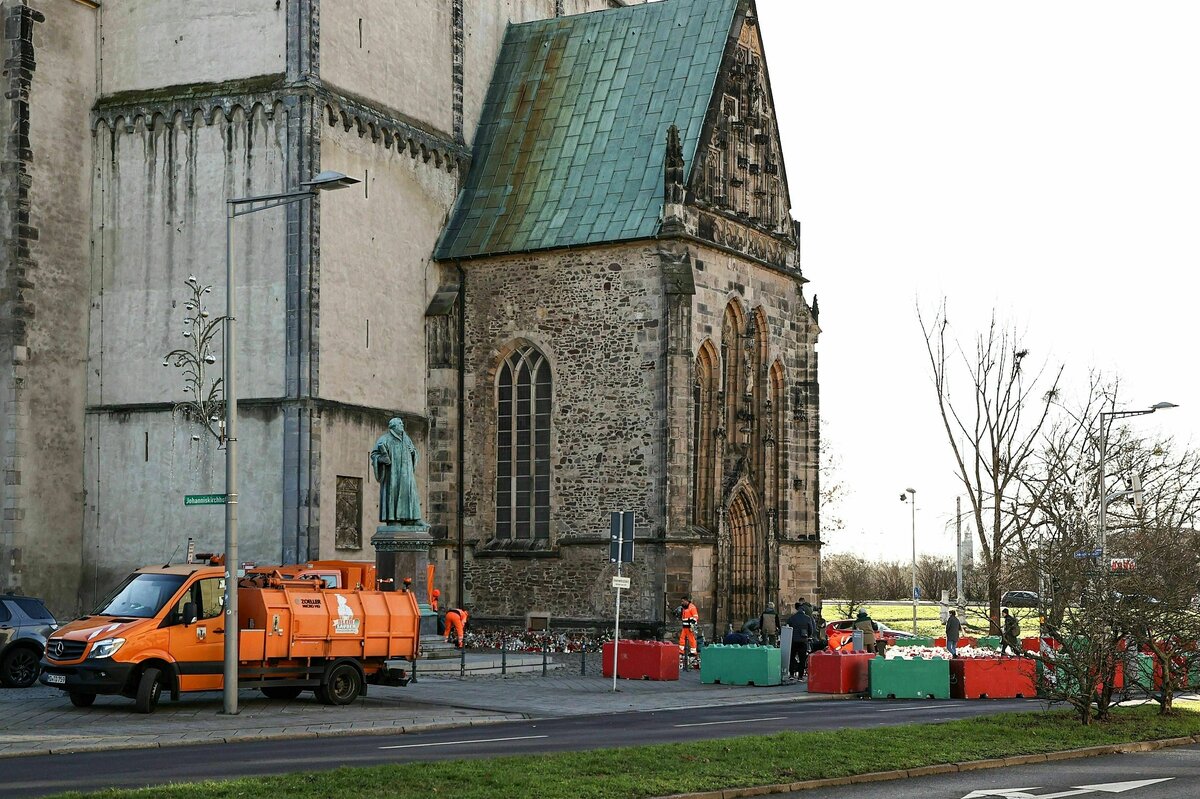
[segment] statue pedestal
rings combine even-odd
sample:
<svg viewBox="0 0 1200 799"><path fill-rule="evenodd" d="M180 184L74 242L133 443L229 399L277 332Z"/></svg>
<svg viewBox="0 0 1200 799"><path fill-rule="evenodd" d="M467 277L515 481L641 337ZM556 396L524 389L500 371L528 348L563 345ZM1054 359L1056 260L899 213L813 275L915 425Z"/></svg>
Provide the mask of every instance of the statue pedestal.
<svg viewBox="0 0 1200 799"><path fill-rule="evenodd" d="M408 524L380 524L370 541L376 552L376 568L380 579L393 579L392 583L382 583L382 590L403 590L403 579L412 578L411 590L415 592L421 611L420 632L422 652L427 656L439 651L444 645L443 637L436 635L437 615L427 604L431 588L427 582L427 571L433 539L429 532L429 525L422 522Z"/></svg>

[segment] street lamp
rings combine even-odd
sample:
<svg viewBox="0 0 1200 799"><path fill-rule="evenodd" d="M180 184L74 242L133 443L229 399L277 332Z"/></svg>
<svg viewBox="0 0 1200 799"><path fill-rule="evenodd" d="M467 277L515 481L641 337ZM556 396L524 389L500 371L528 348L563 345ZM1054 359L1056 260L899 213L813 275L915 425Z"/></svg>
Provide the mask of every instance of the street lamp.
<svg viewBox="0 0 1200 799"><path fill-rule="evenodd" d="M910 501L912 518L912 593L911 593L913 616L913 634L917 635L917 618L918 614L917 603L916 558L915 531L915 489L906 487L905 492L900 495L900 501Z"/></svg>
<svg viewBox="0 0 1200 799"><path fill-rule="evenodd" d="M1111 419L1137 416L1151 414L1158 410L1179 407L1171 402L1159 402L1147 409L1119 411L1102 411L1099 415L1100 432L1099 441L1100 445L1099 454L1099 496L1100 500L1099 509L1099 524L1098 547L1100 551L1102 564L1106 554L1106 508L1109 500L1117 497L1106 495L1106 476L1105 467L1107 432L1107 426L1105 418Z"/></svg>
<svg viewBox="0 0 1200 799"><path fill-rule="evenodd" d="M233 247L233 220L237 217L310 199L316 192L344 188L361 181L336 171L323 171L310 180L301 182L301 190L283 193L226 199L226 277L225 364L224 384L226 427L225 518L225 583L224 600L225 628L223 674L224 713L231 715L238 713L238 637L237 574L238 558L237 419L236 348L235 344L236 324L235 282L232 253Z"/></svg>

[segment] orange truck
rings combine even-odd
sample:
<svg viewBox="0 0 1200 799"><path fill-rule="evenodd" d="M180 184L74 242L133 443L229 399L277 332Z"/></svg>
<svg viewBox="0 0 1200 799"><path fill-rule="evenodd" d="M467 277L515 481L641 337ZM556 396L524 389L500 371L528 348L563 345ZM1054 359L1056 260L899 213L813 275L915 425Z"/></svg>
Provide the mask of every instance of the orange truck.
<svg viewBox="0 0 1200 799"><path fill-rule="evenodd" d="M387 660L418 657L420 612L416 595L408 591L386 592L361 588L375 585L374 565L341 561L316 561L294 566L254 569L238 580L239 688L259 688L267 697L290 699L309 689L325 704L346 705L366 692L367 684L407 685L407 671L388 667ZM185 692L222 690L223 684L225 574L219 556L209 563L147 567L135 571L92 613L61 627L47 640L40 682L64 690L77 708L90 706L98 695L122 695L133 699L138 712L151 713L165 690L175 699Z"/></svg>

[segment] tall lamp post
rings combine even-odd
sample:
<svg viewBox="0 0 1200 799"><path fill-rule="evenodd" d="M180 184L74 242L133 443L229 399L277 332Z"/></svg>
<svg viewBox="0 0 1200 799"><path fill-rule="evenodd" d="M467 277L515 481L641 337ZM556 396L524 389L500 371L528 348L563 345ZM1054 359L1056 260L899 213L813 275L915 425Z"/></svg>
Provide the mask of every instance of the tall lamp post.
<svg viewBox="0 0 1200 799"><path fill-rule="evenodd" d="M300 190L285 193L226 199L226 273L225 368L224 372L226 465L225 480L225 584L224 600L225 628L223 671L223 712L232 715L238 713L238 646L239 640L237 594L238 549L237 426L238 420L236 370L236 287L233 260L233 220L241 216L310 199L318 192L343 188L361 182L340 172L323 171L311 180L300 183Z"/></svg>
<svg viewBox="0 0 1200 799"><path fill-rule="evenodd" d="M900 495L901 501L909 501L911 507L912 525L912 580L911 593L913 617L913 634L917 635L917 620L918 612L917 603L916 558L915 531L915 489L911 488L906 488L904 493Z"/></svg>
<svg viewBox="0 0 1200 799"><path fill-rule="evenodd" d="M1109 501L1124 493L1111 496L1106 494L1106 474L1105 465L1108 425L1106 420L1152 414L1158 410L1179 407L1171 402L1159 402L1147 409L1118 411L1102 411L1099 415L1100 432L1099 439L1099 496L1100 500L1098 525L1099 529L1098 540L1102 564L1106 554L1106 508Z"/></svg>

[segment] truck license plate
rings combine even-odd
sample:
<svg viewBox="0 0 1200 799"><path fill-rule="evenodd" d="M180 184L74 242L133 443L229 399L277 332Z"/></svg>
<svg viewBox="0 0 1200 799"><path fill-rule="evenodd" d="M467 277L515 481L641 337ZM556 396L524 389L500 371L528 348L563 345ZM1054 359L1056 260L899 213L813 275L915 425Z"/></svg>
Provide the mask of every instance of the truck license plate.
<svg viewBox="0 0 1200 799"><path fill-rule="evenodd" d="M57 674L47 674L46 679L47 683L52 684L65 684L66 680L65 675Z"/></svg>

